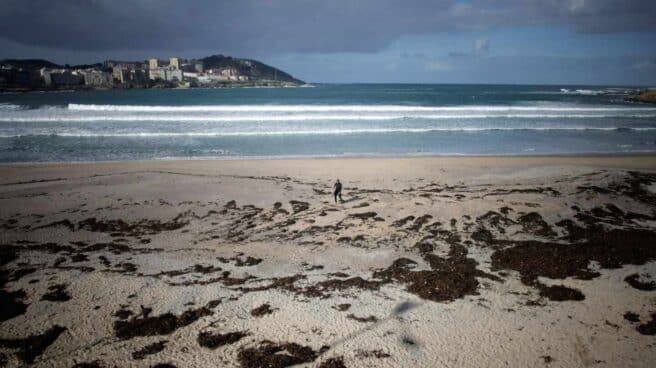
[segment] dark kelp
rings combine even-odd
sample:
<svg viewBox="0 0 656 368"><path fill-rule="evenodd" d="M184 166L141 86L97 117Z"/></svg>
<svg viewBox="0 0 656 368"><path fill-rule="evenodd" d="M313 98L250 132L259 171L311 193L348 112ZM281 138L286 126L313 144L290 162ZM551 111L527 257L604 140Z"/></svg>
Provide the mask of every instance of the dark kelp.
<svg viewBox="0 0 656 368"><path fill-rule="evenodd" d="M238 360L242 368L282 368L299 364L312 362L322 353L326 351L329 347L323 347L318 351L314 351L312 348L294 343L274 343L270 341L262 341L259 346L241 349L238 354Z"/></svg>
<svg viewBox="0 0 656 368"><path fill-rule="evenodd" d="M33 363L37 357L43 353L51 344L55 342L62 333L67 330L67 328L56 325L38 335L31 335L25 338L20 338L10 339L0 338L0 347L2 347L19 350L15 355L22 361L27 364Z"/></svg>
<svg viewBox="0 0 656 368"><path fill-rule="evenodd" d="M206 307L188 310L179 315L175 315L171 313L167 313L157 316L148 316L147 314L142 316L137 316L127 320L118 320L114 322L114 330L116 337L123 339L129 339L140 336L167 335L182 327L186 326L205 316L211 315L212 311Z"/></svg>
<svg viewBox="0 0 656 368"><path fill-rule="evenodd" d="M201 332L198 336L197 341L199 345L210 349L215 349L222 346L232 344L240 340L244 337L250 334L246 331L237 331L223 334L219 333L205 332Z"/></svg>

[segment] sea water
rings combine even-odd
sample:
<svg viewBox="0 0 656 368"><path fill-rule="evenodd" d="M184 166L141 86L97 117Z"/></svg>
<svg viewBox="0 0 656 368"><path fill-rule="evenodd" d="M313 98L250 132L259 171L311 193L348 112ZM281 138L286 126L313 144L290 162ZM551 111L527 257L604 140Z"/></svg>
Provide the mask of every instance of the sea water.
<svg viewBox="0 0 656 368"><path fill-rule="evenodd" d="M524 155L656 152L656 106L625 101L629 88L617 87L477 85L318 84L296 88L170 89L10 93L0 94L0 162L86 161L105 160L178 159L273 157L327 157L437 155Z"/></svg>

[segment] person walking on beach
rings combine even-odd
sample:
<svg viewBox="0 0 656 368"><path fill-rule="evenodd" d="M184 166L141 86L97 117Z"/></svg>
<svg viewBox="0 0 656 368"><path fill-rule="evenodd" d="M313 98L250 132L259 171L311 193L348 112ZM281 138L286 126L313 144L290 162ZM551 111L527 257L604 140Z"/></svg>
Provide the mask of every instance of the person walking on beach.
<svg viewBox="0 0 656 368"><path fill-rule="evenodd" d="M336 204L337 202L337 198L339 197L340 202L344 202L343 201L341 193L342 189L342 185L338 178L334 185L334 199Z"/></svg>

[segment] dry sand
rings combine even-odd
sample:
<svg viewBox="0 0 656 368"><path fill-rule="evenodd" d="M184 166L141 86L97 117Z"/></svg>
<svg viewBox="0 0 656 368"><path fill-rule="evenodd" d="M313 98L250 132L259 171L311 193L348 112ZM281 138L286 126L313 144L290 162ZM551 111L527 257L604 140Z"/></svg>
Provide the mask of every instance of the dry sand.
<svg viewBox="0 0 656 368"><path fill-rule="evenodd" d="M200 161L168 161L0 166L0 331L0 366L71 367L153 366L166 363L177 367L280 367L294 365L314 367L652 367L656 359L656 156L595 157L465 157L381 159ZM333 204L330 190L337 176L344 184L344 203Z"/></svg>

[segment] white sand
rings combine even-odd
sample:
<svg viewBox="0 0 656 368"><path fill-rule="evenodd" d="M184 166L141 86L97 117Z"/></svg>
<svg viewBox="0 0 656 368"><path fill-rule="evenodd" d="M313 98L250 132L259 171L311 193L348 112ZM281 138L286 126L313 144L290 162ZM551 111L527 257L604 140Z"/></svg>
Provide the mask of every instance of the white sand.
<svg viewBox="0 0 656 368"><path fill-rule="evenodd" d="M331 348L306 366L316 366L330 357L342 357L346 367L535 367L651 367L656 360L655 336L640 334L635 327L649 321L656 308L656 292L633 289L623 278L634 273L656 276L656 262L599 270L600 276L591 280L539 278L543 284L574 287L586 295L583 301L552 301L539 295L538 289L522 283L516 271L506 271L506 275L491 270L492 248L475 243L466 245L468 256L478 262L477 269L503 278L501 282L479 277L478 293L449 301L428 301L406 290L407 284L394 281L374 290L355 288L327 291L324 299L277 288L246 293L238 289L269 285L272 278L306 275L294 284L298 288L337 278L330 273L340 272L374 281L372 273L403 257L417 261L417 269L430 269L414 246L427 233L402 231L390 224L404 217L428 214L444 228L468 241L478 217L507 205L514 210L507 216L515 220L521 213L538 212L560 237L567 233L554 223L574 216L573 204L585 211L610 202L624 211L654 216L654 206L623 195L577 190L582 185L606 188L626 179L628 169L656 173L656 156L594 157L501 157L374 159L133 162L88 164L0 165L0 225L13 218L18 222L2 229L0 244L15 244L19 240L67 245L71 242L110 243L121 237L131 249L156 249L151 252L128 251L117 254L104 250L85 253L89 259L74 263L66 252L22 251L17 259L4 266L9 271L36 266L36 271L6 285L5 290L25 290L26 313L0 323L0 338L23 338L57 325L68 328L34 362L35 367L60 367L99 360L101 366L148 366L166 362L180 367L239 366L238 355L241 349L259 346L261 341L291 342L317 349L326 344ZM139 315L141 305L152 309L151 316L200 308L213 299L222 301L211 313L169 334L121 339L114 335L115 312L123 308ZM34 230L38 226L66 219L75 224L87 218L122 220L131 225L145 219L171 221L176 218L189 223L178 229L140 236L151 241L142 244L136 236L55 226ZM201 331L222 332L247 331L249 335L234 343L212 349L200 346L196 339ZM227 270L233 278L254 277L241 284L213 283L175 286L186 281L213 280ZM51 285L64 284L72 299L62 302L40 300ZM168 341L164 350L135 361L131 353L162 339ZM333 204L330 191L336 176L343 180L345 204ZM224 263L216 257L232 258L239 254L262 259L258 265L237 267L234 260ZM559 191L558 197L545 192L487 195L498 190L547 188ZM517 224L501 236L512 240L544 239L521 231ZM21 366L14 348L0 347L10 366ZM275 312L258 318L249 312L267 302ZM372 211L385 221L360 220L347 215ZM66 257L61 266L93 266L92 272L54 267L57 257ZM656 220L637 219L633 226L655 232ZM445 257L450 248L446 242L435 240L435 254ZM292 215L291 200L307 202L310 208ZM193 272L190 268L197 264L222 268L212 273ZM394 308L408 300L415 306L405 313L393 314ZM442 191L427 194L416 189L434 182ZM627 310L639 314L641 322L633 324L622 317ZM362 317L375 316L379 322L358 322L347 315ZM135 272L117 272L126 261L135 265ZM184 274L154 277L160 272L188 269ZM311 227L332 226L342 224L343 229L310 231ZM251 212L247 204L263 209L252 218L243 218ZM273 203L279 202L289 214L275 213ZM363 241L337 241L343 237L365 236ZM230 200L236 201L237 208L221 212ZM335 309L336 304L352 304L346 312ZM111 266L105 266L98 256L105 256ZM538 306L527 305L527 301L538 301ZM295 224L280 225L291 218ZM377 358L372 350L386 355Z"/></svg>

